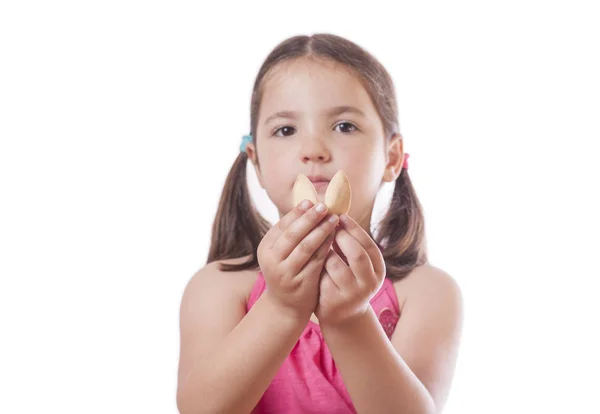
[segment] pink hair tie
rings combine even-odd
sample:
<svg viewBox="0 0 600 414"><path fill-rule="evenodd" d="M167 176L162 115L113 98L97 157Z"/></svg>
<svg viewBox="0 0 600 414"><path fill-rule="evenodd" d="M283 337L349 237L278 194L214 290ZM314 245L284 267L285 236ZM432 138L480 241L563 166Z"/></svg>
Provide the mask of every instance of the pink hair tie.
<svg viewBox="0 0 600 414"><path fill-rule="evenodd" d="M401 168L408 169L408 163L409 153L405 153L404 156L403 167Z"/></svg>

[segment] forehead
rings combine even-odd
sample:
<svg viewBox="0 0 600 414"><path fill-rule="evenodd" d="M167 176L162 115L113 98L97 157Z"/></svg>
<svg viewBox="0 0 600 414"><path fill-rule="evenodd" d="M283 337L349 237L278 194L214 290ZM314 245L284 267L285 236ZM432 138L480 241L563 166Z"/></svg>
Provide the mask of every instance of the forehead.
<svg viewBox="0 0 600 414"><path fill-rule="evenodd" d="M307 114L319 115L328 109L337 106L355 106L363 111L369 117L377 115L369 95L357 75L353 70L335 62L309 59L299 59L282 63L273 68L264 80L260 116L261 121L267 118L271 113L282 110L297 111Z"/></svg>

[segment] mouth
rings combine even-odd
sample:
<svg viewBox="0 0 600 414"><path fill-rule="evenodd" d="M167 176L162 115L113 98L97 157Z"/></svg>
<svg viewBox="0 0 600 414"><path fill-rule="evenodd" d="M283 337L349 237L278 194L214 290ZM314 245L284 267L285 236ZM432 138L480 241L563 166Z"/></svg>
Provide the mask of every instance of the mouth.
<svg viewBox="0 0 600 414"><path fill-rule="evenodd" d="M325 192L329 184L329 181L325 180L320 180L322 181L311 181L317 192L317 193L321 193Z"/></svg>
<svg viewBox="0 0 600 414"><path fill-rule="evenodd" d="M330 181L331 180L327 177L322 175L310 175L312 176L308 176L308 178L316 189L317 193L324 193Z"/></svg>

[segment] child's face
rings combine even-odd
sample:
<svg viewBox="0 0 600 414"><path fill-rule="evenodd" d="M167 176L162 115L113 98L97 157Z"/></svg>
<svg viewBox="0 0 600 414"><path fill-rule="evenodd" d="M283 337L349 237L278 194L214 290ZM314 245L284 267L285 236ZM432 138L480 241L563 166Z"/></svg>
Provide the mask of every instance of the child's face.
<svg viewBox="0 0 600 414"><path fill-rule="evenodd" d="M368 229L375 197L383 181L389 181L396 177L391 177L386 156L389 152L389 143L384 138L383 125L369 96L357 78L342 66L331 63L318 63L312 60L303 59L295 62L287 62L278 66L264 84L264 90L256 132L257 154L254 146L249 145L248 154L255 162L258 155L259 167L256 171L260 183L276 206L281 217L292 209L292 187L299 172L307 176L321 175L331 179L338 170L344 170L352 186L352 200L349 215L359 222L363 228ZM355 107L365 115L349 112L332 115L326 114L330 110L342 106ZM326 185L315 185L320 201L324 201ZM270 118L279 111L297 112L295 116ZM401 156L401 140L396 140L395 157Z"/></svg>

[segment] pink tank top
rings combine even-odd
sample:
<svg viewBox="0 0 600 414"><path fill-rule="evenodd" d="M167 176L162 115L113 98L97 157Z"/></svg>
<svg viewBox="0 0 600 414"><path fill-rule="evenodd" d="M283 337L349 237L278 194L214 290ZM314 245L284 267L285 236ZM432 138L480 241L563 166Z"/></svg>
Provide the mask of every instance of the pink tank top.
<svg viewBox="0 0 600 414"><path fill-rule="evenodd" d="M291 352L285 360L254 410L251 414L295 414L328 413L343 414L356 412L329 350L324 340L318 324L310 320ZM385 277L383 285L370 301L372 307L389 339L392 334L399 318L399 309L398 300L391 280ZM260 270L247 304L247 311L254 305L266 287L263 274Z"/></svg>

